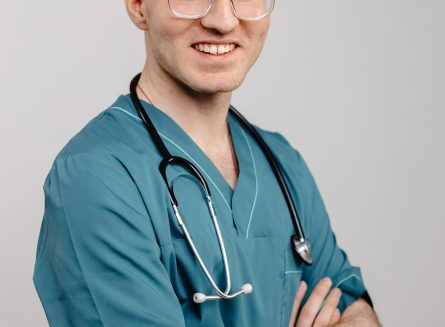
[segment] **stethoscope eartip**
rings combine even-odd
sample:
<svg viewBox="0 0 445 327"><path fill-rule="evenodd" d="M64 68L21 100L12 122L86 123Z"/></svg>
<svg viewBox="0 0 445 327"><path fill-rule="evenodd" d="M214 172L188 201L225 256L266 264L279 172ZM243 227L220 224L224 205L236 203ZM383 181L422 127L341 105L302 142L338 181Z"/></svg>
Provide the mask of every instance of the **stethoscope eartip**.
<svg viewBox="0 0 445 327"><path fill-rule="evenodd" d="M193 297L193 301L196 303L201 303L205 302L207 298L205 294L201 293L195 293Z"/></svg>
<svg viewBox="0 0 445 327"><path fill-rule="evenodd" d="M253 290L253 288L251 284L249 283L247 283L243 285L242 288L241 288L244 294L248 294L252 292Z"/></svg>

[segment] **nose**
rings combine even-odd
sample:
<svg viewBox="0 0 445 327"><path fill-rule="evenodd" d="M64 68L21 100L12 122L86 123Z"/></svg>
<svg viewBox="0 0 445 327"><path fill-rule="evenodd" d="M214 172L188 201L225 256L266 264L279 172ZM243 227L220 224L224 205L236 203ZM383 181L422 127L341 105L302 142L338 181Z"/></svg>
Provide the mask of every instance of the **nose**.
<svg viewBox="0 0 445 327"><path fill-rule="evenodd" d="M232 6L231 0L213 0L211 7L208 12L205 16L201 18L201 23L205 28L216 30L222 34L229 32L239 25L239 19L235 15Z"/></svg>

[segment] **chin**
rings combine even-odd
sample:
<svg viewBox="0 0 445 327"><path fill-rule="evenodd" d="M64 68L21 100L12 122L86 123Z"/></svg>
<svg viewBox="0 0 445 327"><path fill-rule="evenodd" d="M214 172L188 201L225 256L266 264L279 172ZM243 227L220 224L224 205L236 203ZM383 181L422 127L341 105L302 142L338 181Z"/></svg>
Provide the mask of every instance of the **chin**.
<svg viewBox="0 0 445 327"><path fill-rule="evenodd" d="M223 78L207 78L196 80L191 81L186 84L190 89L197 93L206 94L213 94L221 92L231 92L239 88L243 81L245 77L240 77L236 77L228 78L227 77Z"/></svg>

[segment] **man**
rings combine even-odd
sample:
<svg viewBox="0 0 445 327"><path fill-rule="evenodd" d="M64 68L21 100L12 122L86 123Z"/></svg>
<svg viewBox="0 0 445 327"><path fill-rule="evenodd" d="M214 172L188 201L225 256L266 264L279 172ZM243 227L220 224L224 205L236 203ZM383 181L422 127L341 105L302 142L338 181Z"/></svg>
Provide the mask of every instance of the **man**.
<svg viewBox="0 0 445 327"><path fill-rule="evenodd" d="M249 281L254 291L231 299L197 303L192 300L194 293L215 294L200 267L169 205L168 193L158 169L162 157L143 125L128 95L122 95L75 136L58 155L45 182L45 211L37 253L34 281L51 326L294 326L379 326L358 267L350 266L346 255L337 245L317 187L301 155L279 134L258 129L272 149L284 171L308 238L312 240L314 264L310 267L298 260L290 247L289 240L294 231L282 194L264 155L253 139L228 112L232 91L239 87L260 53L268 30L273 1L207 0L125 0L126 8L133 23L145 33L147 58L137 89L137 94L169 150L194 162L208 180L227 253L233 292ZM168 183L173 187L188 230L218 286L226 288L225 269L215 231L196 181L186 169L175 167L168 171Z"/></svg>

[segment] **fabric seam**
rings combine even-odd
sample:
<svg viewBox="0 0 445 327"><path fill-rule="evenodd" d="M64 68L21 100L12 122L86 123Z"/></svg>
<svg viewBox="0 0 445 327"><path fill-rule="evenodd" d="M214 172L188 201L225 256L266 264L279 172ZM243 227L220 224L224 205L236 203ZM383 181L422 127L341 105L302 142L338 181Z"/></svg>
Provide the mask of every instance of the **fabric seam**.
<svg viewBox="0 0 445 327"><path fill-rule="evenodd" d="M253 165L254 174L255 178L255 195L251 210L247 227L246 232L246 239L250 238L249 237L250 226L253 215L254 209L256 204L258 193L258 181L257 176L256 165L252 150L250 144L250 143L243 129L240 130L243 134L246 140L249 150L251 158Z"/></svg>

